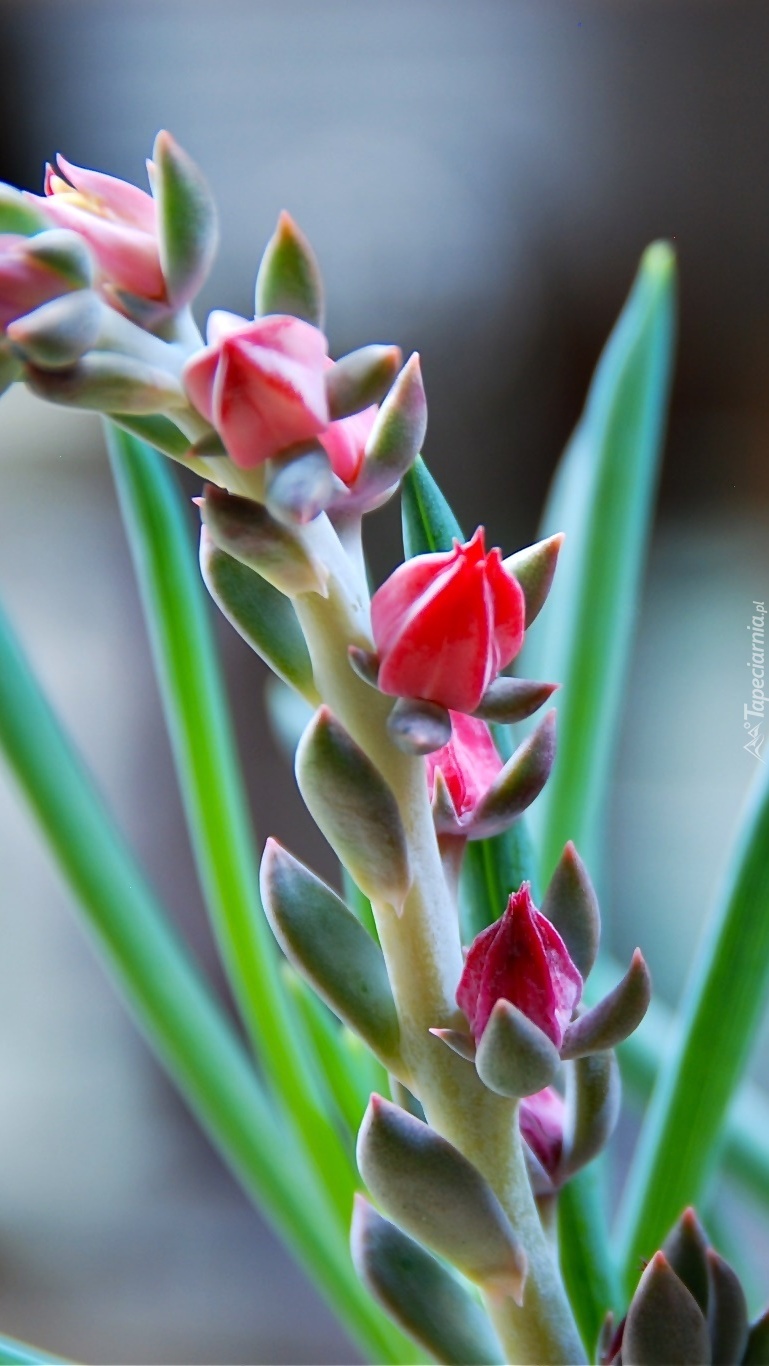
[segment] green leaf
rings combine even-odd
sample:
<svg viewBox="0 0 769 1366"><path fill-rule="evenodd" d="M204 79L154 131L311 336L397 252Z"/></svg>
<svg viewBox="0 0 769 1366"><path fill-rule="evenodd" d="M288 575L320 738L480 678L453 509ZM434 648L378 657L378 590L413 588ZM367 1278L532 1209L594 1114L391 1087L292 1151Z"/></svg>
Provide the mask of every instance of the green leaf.
<svg viewBox="0 0 769 1366"><path fill-rule="evenodd" d="M169 419L161 415L143 416L135 414L127 414L115 413L110 415L110 420L119 427L149 443L164 454L183 462L182 458L190 453L190 442L188 437Z"/></svg>
<svg viewBox="0 0 769 1366"><path fill-rule="evenodd" d="M561 1189L558 1196L559 1260L565 1287L582 1337L589 1351L596 1345L606 1313L611 1310L620 1315L624 1307L618 1274L608 1246L605 1183L599 1162L594 1162L574 1175Z"/></svg>
<svg viewBox="0 0 769 1366"><path fill-rule="evenodd" d="M493 1366L503 1361L501 1350L485 1313L456 1277L417 1243L380 1215L361 1197L357 1197L351 1238L355 1263L360 1276L388 1311L438 1362L459 1366L477 1363Z"/></svg>
<svg viewBox="0 0 769 1366"><path fill-rule="evenodd" d="M245 1051L164 914L144 876L108 816L104 802L57 723L4 618L0 614L0 745L30 804L50 848L133 1015L214 1144L250 1195L255 1199L324 1290L353 1333L376 1360L397 1362L411 1359L407 1348L362 1296L340 1237L332 1237L327 1205L306 1168L305 1161L257 1079Z"/></svg>
<svg viewBox="0 0 769 1366"><path fill-rule="evenodd" d="M31 237L47 228L49 223L41 212L27 200L21 191L5 183L0 183L0 232Z"/></svg>
<svg viewBox="0 0 769 1366"><path fill-rule="evenodd" d="M194 856L217 943L247 1030L265 1070L286 1106L335 1207L341 1226L348 1219L355 1179L354 1170L320 1104L314 1076L276 970L276 949L258 897L258 869L246 798L206 603L190 538L170 471L160 457L131 435L108 428L110 454L122 512L138 578Z"/></svg>
<svg viewBox="0 0 769 1366"><path fill-rule="evenodd" d="M0 1337L0 1366L26 1366L26 1363L44 1366L48 1363L57 1363L61 1366L65 1363L63 1358L50 1355L17 1340L5 1337Z"/></svg>
<svg viewBox="0 0 769 1366"><path fill-rule="evenodd" d="M404 553L407 559L420 554L451 550L454 537L464 543L464 535L448 503L427 468L421 456L417 456L413 464L403 478L401 494Z"/></svg>
<svg viewBox="0 0 769 1366"><path fill-rule="evenodd" d="M723 891L699 948L680 1009L680 1028L677 1037L667 1040L663 1061L626 1190L621 1219L622 1258L629 1283L641 1257L650 1257L684 1206L698 1203L716 1166L728 1109L745 1069L765 1011L769 977L769 769L761 768L740 830Z"/></svg>
<svg viewBox="0 0 769 1366"><path fill-rule="evenodd" d="M197 165L165 130L157 134L153 150L153 193L158 207L158 237L161 265L170 303L177 308L188 302L199 290L208 274L215 254L218 237L216 209L212 195Z"/></svg>
<svg viewBox="0 0 769 1366"><path fill-rule="evenodd" d="M666 243L656 243L645 251L633 289L598 364L582 417L558 470L541 529L544 536L564 530L566 537L547 610L525 647L522 668L528 676L548 678L563 685L558 697L559 752L553 775L539 803L533 828L540 833L540 867L546 881L568 839L574 840L589 866L595 867L606 802L650 528L669 384L673 331L674 259Z"/></svg>
<svg viewBox="0 0 769 1366"><path fill-rule="evenodd" d="M256 315L275 314L287 314L304 320L322 329L324 324L324 290L318 262L308 240L288 213L284 211L280 216L276 230L265 250L258 272L256 284Z"/></svg>

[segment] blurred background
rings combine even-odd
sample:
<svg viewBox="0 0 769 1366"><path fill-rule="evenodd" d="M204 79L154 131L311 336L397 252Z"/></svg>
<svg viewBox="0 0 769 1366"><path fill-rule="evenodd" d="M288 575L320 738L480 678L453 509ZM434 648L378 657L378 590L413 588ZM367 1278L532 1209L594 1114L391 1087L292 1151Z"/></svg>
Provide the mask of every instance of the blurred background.
<svg viewBox="0 0 769 1366"><path fill-rule="evenodd" d="M425 455L468 528L485 519L493 542L510 550L532 538L553 466L578 416L592 369L650 239L673 239L681 269L680 343L657 526L640 620L612 812L607 912L617 953L643 945L661 997L674 1003L709 909L755 760L743 750L742 703L748 698L745 635L754 601L769 597L769 174L768 8L739 0L589 1L319 0L6 0L0 7L0 179L38 190L52 153L140 182L156 130L168 126L206 172L222 210L222 250L199 313L214 305L250 314L256 264L282 206L292 211L316 247L327 281L332 351L385 340L421 350L431 412ZM0 1328L75 1359L108 1362L355 1362L355 1351L231 1181L154 1064L81 935L55 870L10 782L0 773ZM74 734L131 841L201 958L217 974L190 860L130 565L96 420L57 412L14 390L0 403L0 592L54 703ZM267 730L260 703L264 672L231 631L220 625L260 837L277 833L322 870L330 865ZM398 560L398 515L390 508L372 521L372 558L380 577ZM765 1287L769 1260L765 1235L727 1191L732 1210ZM755 1059L756 1074L769 1082L766 1046Z"/></svg>

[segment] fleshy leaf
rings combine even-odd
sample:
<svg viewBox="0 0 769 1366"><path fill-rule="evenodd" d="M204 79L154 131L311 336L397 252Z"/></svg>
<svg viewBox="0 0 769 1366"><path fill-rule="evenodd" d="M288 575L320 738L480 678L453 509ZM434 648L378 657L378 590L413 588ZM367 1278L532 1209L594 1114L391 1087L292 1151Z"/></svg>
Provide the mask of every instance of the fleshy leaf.
<svg viewBox="0 0 769 1366"><path fill-rule="evenodd" d="M478 1074L485 1085L498 1094L518 1098L532 1095L550 1085L556 1075L560 1061L558 1050L544 1032L519 1009L503 998L495 1004L478 1046L475 1062Z"/></svg>
<svg viewBox="0 0 769 1366"><path fill-rule="evenodd" d="M670 1266L663 1253L657 1252L645 1270L630 1306L623 1334L622 1361L628 1366L708 1366L711 1360L709 1336L705 1319L695 1299Z"/></svg>
<svg viewBox="0 0 769 1366"><path fill-rule="evenodd" d="M283 211L279 218L277 228L264 253L259 269L256 285L256 315L287 314L301 319L321 329L324 325L324 290L319 266L314 252L308 240L288 213Z"/></svg>
<svg viewBox="0 0 769 1366"><path fill-rule="evenodd" d="M601 924L597 899L587 871L572 842L568 842L552 876L542 903L541 909L558 931L569 949L570 955L584 978L589 974L598 952Z"/></svg>
<svg viewBox="0 0 769 1366"><path fill-rule="evenodd" d="M614 1048L637 1028L646 1014L651 997L651 979L640 950L636 949L627 973L611 993L567 1028L561 1052L563 1059L571 1059Z"/></svg>
<svg viewBox="0 0 769 1366"><path fill-rule="evenodd" d="M170 302L176 307L186 304L199 290L207 277L215 254L218 238L216 209L210 190L197 165L165 130L157 134L153 150L153 194L158 206L158 241L161 266Z"/></svg>

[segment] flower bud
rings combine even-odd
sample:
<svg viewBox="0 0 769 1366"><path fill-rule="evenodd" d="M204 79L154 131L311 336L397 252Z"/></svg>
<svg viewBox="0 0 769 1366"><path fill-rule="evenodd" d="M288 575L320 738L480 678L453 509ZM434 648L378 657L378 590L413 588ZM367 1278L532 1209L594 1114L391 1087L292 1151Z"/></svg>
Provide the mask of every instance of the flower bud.
<svg viewBox="0 0 769 1366"><path fill-rule="evenodd" d="M418 556L401 565L375 593L372 602L372 628L381 663L378 683L381 690L392 695L423 698L457 711L474 712L491 681L515 657L523 641L523 594L515 579L503 570L499 550L486 551L481 527L467 545L456 544L451 552Z"/></svg>
<svg viewBox="0 0 769 1366"><path fill-rule="evenodd" d="M328 456L334 474L348 487L354 484L358 477L363 463L366 446L379 409L374 405L343 419L332 422L318 438Z"/></svg>
<svg viewBox="0 0 769 1366"><path fill-rule="evenodd" d="M487 724L460 712L449 712L452 733L444 746L426 757L428 782L438 834L458 835L470 833L477 807L503 768L502 763ZM435 804L437 774L442 782L442 795L448 796L448 803Z"/></svg>
<svg viewBox="0 0 769 1366"><path fill-rule="evenodd" d="M321 332L310 324L288 315L271 315L251 323L218 310L208 318L208 347L192 356L183 369L184 382L192 403L217 431L233 461L242 468L254 468L285 449L315 437L327 427L329 414L325 388L327 341Z"/></svg>
<svg viewBox="0 0 769 1366"><path fill-rule="evenodd" d="M477 1043L481 1040L496 1002L502 998L514 1005L547 1036L556 1049L560 1049L565 1029L581 994L582 980L556 930L533 905L528 883L524 883L518 892L512 895L503 916L476 937L468 952L457 992L457 1003L465 1014Z"/></svg>
<svg viewBox="0 0 769 1366"><path fill-rule="evenodd" d="M288 314L322 329L324 325L324 293L322 279L315 254L308 240L288 213L283 211L280 215L275 233L268 243L257 274L255 309L257 317L267 314Z"/></svg>
<svg viewBox="0 0 769 1366"><path fill-rule="evenodd" d="M447 1362L481 1362L494 1366L503 1361L503 1356L485 1313L454 1276L416 1242L379 1214L360 1194L356 1193L351 1232L351 1251L354 1264L361 1279L394 1320L437 1360Z"/></svg>
<svg viewBox="0 0 769 1366"><path fill-rule="evenodd" d="M157 207L157 231L159 256L168 302L175 309L182 307L196 295L208 275L216 249L218 236L216 209L209 189L198 167L167 131L163 130L156 136L150 173L154 199Z"/></svg>
<svg viewBox="0 0 769 1366"><path fill-rule="evenodd" d="M428 1126L399 1107L373 1095L358 1137L357 1154L359 1170L374 1198L399 1226L458 1267L463 1273L489 1291L510 1294L521 1304L526 1272L526 1256L496 1194L478 1171L457 1149Z"/></svg>
<svg viewBox="0 0 769 1366"><path fill-rule="evenodd" d="M46 218L60 227L74 230L85 240L96 258L103 283L118 291L161 304L166 303L166 288L159 255L156 206L151 196L132 184L99 172L76 166L57 156L58 173L49 165L46 171L44 197L28 195L29 201L40 207Z"/></svg>
<svg viewBox="0 0 769 1366"><path fill-rule="evenodd" d="M407 843L396 799L382 775L327 708L322 706L308 725L296 752L296 771L299 788L310 813L364 895L379 903L385 901L400 913L411 882Z"/></svg>
<svg viewBox="0 0 769 1366"><path fill-rule="evenodd" d="M711 1346L706 1320L696 1301L672 1269L662 1252L657 1252L647 1266L628 1310L622 1338L622 1360L630 1366L668 1366L672 1361L705 1366L712 1361Z"/></svg>
<svg viewBox="0 0 769 1366"><path fill-rule="evenodd" d="M379 1057L392 1064L398 1057L399 1025L383 954L377 943L337 895L274 840L267 841L261 867L260 884L265 910L276 937L290 962L303 974L334 1013L357 1032Z"/></svg>
<svg viewBox="0 0 769 1366"><path fill-rule="evenodd" d="M536 1160L534 1190L536 1195L550 1194L557 1185L563 1144L565 1109L562 1097L551 1085L523 1099L519 1109L519 1123L521 1134L528 1148Z"/></svg>

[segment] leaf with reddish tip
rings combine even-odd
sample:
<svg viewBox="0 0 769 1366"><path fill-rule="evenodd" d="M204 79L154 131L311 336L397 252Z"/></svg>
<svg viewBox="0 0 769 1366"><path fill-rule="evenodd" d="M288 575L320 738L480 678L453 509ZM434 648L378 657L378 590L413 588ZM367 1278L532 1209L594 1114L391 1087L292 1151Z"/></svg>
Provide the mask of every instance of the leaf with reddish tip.
<svg viewBox="0 0 769 1366"><path fill-rule="evenodd" d="M218 239L218 230L215 204L208 185L196 164L167 131L161 131L156 138L153 150L153 195L158 207L158 241L161 266L170 302L177 308L189 302L200 289L208 274L215 255Z"/></svg>
<svg viewBox="0 0 769 1366"><path fill-rule="evenodd" d="M560 1064L559 1051L545 1033L517 1007L501 998L495 1004L478 1046L475 1061L477 1073L485 1085L498 1094L516 1098L530 1096L544 1089L554 1080Z"/></svg>
<svg viewBox="0 0 769 1366"><path fill-rule="evenodd" d="M474 714L475 717L491 722L510 724L518 723L532 715L548 701L559 685L523 679L499 676L488 688Z"/></svg>
<svg viewBox="0 0 769 1366"><path fill-rule="evenodd" d="M424 439L427 423L427 407L418 354L414 353L400 371L381 407L367 442L363 466L356 484L356 491L368 499L383 493L398 483L414 463Z"/></svg>
<svg viewBox="0 0 769 1366"><path fill-rule="evenodd" d="M351 1252L358 1274L374 1296L402 1328L407 1332L439 1362L454 1366L482 1363L486 1366L495 1366L505 1360L484 1311L451 1273L412 1239L383 1217L360 1195L356 1195L351 1233Z"/></svg>
<svg viewBox="0 0 769 1366"><path fill-rule="evenodd" d="M529 628L543 607L551 587L555 573L558 557L564 538L563 534L558 533L523 549L506 558L503 563L506 570L515 576L523 590L526 606L525 627Z"/></svg>
<svg viewBox="0 0 769 1366"><path fill-rule="evenodd" d="M7 329L7 336L15 351L30 363L47 369L70 367L97 343L106 306L93 289L80 289L51 300L10 324Z"/></svg>
<svg viewBox="0 0 769 1366"><path fill-rule="evenodd" d="M226 553L258 573L276 588L290 595L311 592L326 596L328 575L324 565L311 556L293 531L273 518L265 506L250 499L233 495L214 485L206 485L201 506L202 520L216 545Z"/></svg>
<svg viewBox="0 0 769 1366"><path fill-rule="evenodd" d="M597 898L587 871L572 842L568 842L550 880L541 909L562 936L570 954L584 979L588 976L598 952L601 924Z"/></svg>
<svg viewBox="0 0 769 1366"><path fill-rule="evenodd" d="M527 809L543 789L552 768L555 756L555 744L556 714L554 710L547 714L534 731L515 751L476 808L470 837L490 837L502 831Z"/></svg>
<svg viewBox="0 0 769 1366"><path fill-rule="evenodd" d="M744 1351L748 1341L748 1313L745 1295L737 1275L729 1265L712 1247L706 1252L710 1277L710 1300L708 1314L713 1366L731 1366L742 1361Z"/></svg>
<svg viewBox="0 0 769 1366"><path fill-rule="evenodd" d="M387 902L400 913L411 882L407 843L396 799L383 776L325 706L320 708L306 730L297 749L296 772L299 787L310 813L362 892L377 903Z"/></svg>
<svg viewBox="0 0 769 1366"><path fill-rule="evenodd" d="M644 1272L629 1309L623 1336L622 1351L623 1366L710 1366L710 1343L706 1321L695 1299L673 1270L662 1252L657 1252Z"/></svg>
<svg viewBox="0 0 769 1366"><path fill-rule="evenodd" d="M273 838L267 842L261 865L260 884L265 910L278 942L289 959L339 1018L357 1032L387 1064L398 1058L399 1024L382 950L340 898Z"/></svg>
<svg viewBox="0 0 769 1366"><path fill-rule="evenodd" d="M165 410L185 407L186 398L178 381L171 373L126 355L105 351L88 353L75 364L64 369L51 371L28 366L24 375L28 386L37 395L58 404L103 412L115 412L152 415Z"/></svg>
<svg viewBox="0 0 769 1366"><path fill-rule="evenodd" d="M645 1015L651 999L651 981L647 966L639 950L635 949L627 974L612 992L568 1027L564 1037L561 1055L564 1060L573 1059L613 1048L629 1036L638 1027Z"/></svg>
<svg viewBox="0 0 769 1366"><path fill-rule="evenodd" d="M399 347L392 345L368 345L339 358L326 374L326 388L330 417L332 421L343 419L381 402L390 389L401 367L402 355Z"/></svg>
<svg viewBox="0 0 769 1366"><path fill-rule="evenodd" d="M256 284L256 315L275 314L287 314L301 319L321 329L324 325L324 292L322 278L316 256L308 240L288 213L283 211L280 215L276 229L265 250L258 272Z"/></svg>
<svg viewBox="0 0 769 1366"><path fill-rule="evenodd" d="M400 1227L459 1268L470 1279L491 1291L508 1294L521 1304L526 1273L526 1256L505 1212L488 1182L456 1148L425 1124L376 1094L370 1101L359 1135L357 1149L359 1170L375 1199Z"/></svg>
<svg viewBox="0 0 769 1366"><path fill-rule="evenodd" d="M709 1241L693 1207L688 1207L682 1214L663 1244L662 1250L673 1269L699 1304L703 1312L707 1314L710 1294L710 1276L707 1258Z"/></svg>
<svg viewBox="0 0 769 1366"><path fill-rule="evenodd" d="M448 1028L432 1027L429 1032L449 1047L459 1056L469 1061L475 1061L476 1047L475 1042L471 1034Z"/></svg>

